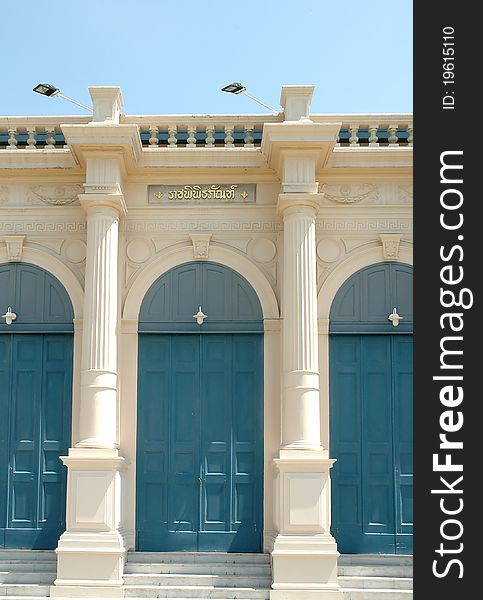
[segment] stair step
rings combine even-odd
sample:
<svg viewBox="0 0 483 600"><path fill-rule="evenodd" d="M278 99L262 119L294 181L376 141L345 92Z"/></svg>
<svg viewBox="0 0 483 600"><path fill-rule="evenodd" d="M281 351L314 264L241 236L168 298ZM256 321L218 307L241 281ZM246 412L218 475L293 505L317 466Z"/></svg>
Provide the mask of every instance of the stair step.
<svg viewBox="0 0 483 600"><path fill-rule="evenodd" d="M0 561L0 572L17 572L38 573L47 572L56 573L56 563L52 561L37 561L33 562L15 561Z"/></svg>
<svg viewBox="0 0 483 600"><path fill-rule="evenodd" d="M48 561L56 562L56 555L55 551L45 550L20 550L0 549L0 562L21 561L27 562Z"/></svg>
<svg viewBox="0 0 483 600"><path fill-rule="evenodd" d="M126 585L142 585L173 586L177 587L186 586L203 586L233 588L246 588L247 586L259 589L262 588L268 589L271 585L271 578L266 576L264 577L257 577L245 575L236 575L222 576L207 574L191 574L187 575L171 574L124 574L124 581Z"/></svg>
<svg viewBox="0 0 483 600"><path fill-rule="evenodd" d="M195 575L200 574L226 576L235 575L243 575L247 577L271 577L271 569L269 564L243 564L229 563L215 564L203 563L199 564L171 563L139 563L127 562L125 566L125 574L180 574Z"/></svg>
<svg viewBox="0 0 483 600"><path fill-rule="evenodd" d="M6 596L14 596L18 598L19 596L32 597L49 597L50 585L24 584L2 584L0 587L0 596L2 599Z"/></svg>
<svg viewBox="0 0 483 600"><path fill-rule="evenodd" d="M380 577L357 577L346 576L337 578L339 585L344 588L359 589L380 589L382 588L394 590L405 590L412 589L413 585L413 582L411 578Z"/></svg>
<svg viewBox="0 0 483 600"><path fill-rule="evenodd" d="M342 596L343 600L410 600L413 596L413 590L402 590L380 589L346 589L348 588L342 590Z"/></svg>
<svg viewBox="0 0 483 600"><path fill-rule="evenodd" d="M0 569L0 584L8 585L9 584L37 584L52 585L56 576L56 571L42 572L33 572L11 571Z"/></svg>
<svg viewBox="0 0 483 600"><path fill-rule="evenodd" d="M408 578L412 578L413 574L413 570L412 566L404 566L390 565L386 566L382 565L370 566L365 565L361 566L351 565L353 566L338 566L338 573L339 577L347 576L362 577L385 577Z"/></svg>
<svg viewBox="0 0 483 600"><path fill-rule="evenodd" d="M183 564L204 564L208 563L213 565L222 564L270 564L270 555L261 553L234 553L202 552L198 553L184 552L163 553L155 552L138 552L134 553L128 553L127 563L145 563L168 564L172 563Z"/></svg>
<svg viewBox="0 0 483 600"><path fill-rule="evenodd" d="M168 586L134 586L126 585L124 588L124 597L151 598L171 598L169 599L189 598L227 600L269 600L269 589L262 590L248 587L228 588L217 588L209 586L179 586L175 588Z"/></svg>
<svg viewBox="0 0 483 600"><path fill-rule="evenodd" d="M379 565L386 566L392 565L393 566L413 566L413 555L407 555L368 554L350 555L345 554L340 556L338 560L338 566L345 566L351 565L360 566L375 566Z"/></svg>

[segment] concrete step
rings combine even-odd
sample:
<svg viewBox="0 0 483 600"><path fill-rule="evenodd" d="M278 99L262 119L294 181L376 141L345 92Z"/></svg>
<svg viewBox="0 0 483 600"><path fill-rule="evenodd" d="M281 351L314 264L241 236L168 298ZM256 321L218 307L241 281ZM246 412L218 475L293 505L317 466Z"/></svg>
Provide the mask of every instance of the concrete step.
<svg viewBox="0 0 483 600"><path fill-rule="evenodd" d="M51 585L56 577L56 571L42 572L34 572L10 571L1 569L0 572L0 584L38 584Z"/></svg>
<svg viewBox="0 0 483 600"><path fill-rule="evenodd" d="M265 576L270 578L271 574L271 569L270 564L247 564L225 563L212 564L206 563L195 563L191 564L181 563L139 563L127 562L125 566L125 574L180 574L195 575L199 574L225 576L226 575L244 575L248 577L261 577Z"/></svg>
<svg viewBox="0 0 483 600"><path fill-rule="evenodd" d="M19 596L24 597L49 597L49 585L23 584L7 584L3 585L0 585L0 596L3 600L5 596L9 597L9 595L18 599Z"/></svg>
<svg viewBox="0 0 483 600"><path fill-rule="evenodd" d="M45 550L22 550L0 549L0 562L20 561L27 562L35 562L39 561L43 562L48 561L56 562L56 555L55 551Z"/></svg>
<svg viewBox="0 0 483 600"><path fill-rule="evenodd" d="M170 553L150 552L135 552L133 553L128 553L127 560L128 563L149 563L166 564L170 563L185 564L207 564L215 565L222 564L270 564L270 555L261 553L233 553L211 552L174 552Z"/></svg>
<svg viewBox="0 0 483 600"><path fill-rule="evenodd" d="M30 573L53 572L55 573L56 569L56 562L52 561L36 561L32 562L20 561L0 561L0 572L26 572Z"/></svg>
<svg viewBox="0 0 483 600"><path fill-rule="evenodd" d="M379 565L388 566L390 565L395 566L413 566L413 555L379 554L364 554L350 555L346 554L340 556L338 560L338 566L345 566L353 565L360 566L375 566Z"/></svg>
<svg viewBox="0 0 483 600"><path fill-rule="evenodd" d="M192 586L196 586L232 588L242 588L247 586L258 589L269 589L271 585L271 577L257 577L246 575L235 575L223 576L207 574L130 574L124 576L124 581L126 585L139 586L169 586L173 587Z"/></svg>
<svg viewBox="0 0 483 600"><path fill-rule="evenodd" d="M365 565L351 565L347 566L338 566L338 573L339 577L347 576L360 577L385 577L408 578L412 578L413 574L413 570L412 566L384 565L369 566Z"/></svg>
<svg viewBox="0 0 483 600"><path fill-rule="evenodd" d="M337 578L339 585L344 588L361 589L380 589L382 588L394 590L407 590L413 588L413 582L411 578L379 577L359 577L345 576Z"/></svg>
<svg viewBox="0 0 483 600"><path fill-rule="evenodd" d="M124 588L124 597L149 598L190 599L194 598L206 600L208 599L227 600L269 600L269 589L262 590L249 587L225 588L217 588L209 586L180 586L176 587L168 586L134 586L126 585Z"/></svg>
<svg viewBox="0 0 483 600"><path fill-rule="evenodd" d="M413 596L413 591L411 590L372 589L348 589L346 588L342 590L341 600L411 600Z"/></svg>

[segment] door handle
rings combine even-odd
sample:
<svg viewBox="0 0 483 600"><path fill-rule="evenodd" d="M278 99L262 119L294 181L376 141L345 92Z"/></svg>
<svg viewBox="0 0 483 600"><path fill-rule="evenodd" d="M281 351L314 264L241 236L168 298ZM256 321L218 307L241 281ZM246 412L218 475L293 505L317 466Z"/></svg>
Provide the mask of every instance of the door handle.
<svg viewBox="0 0 483 600"><path fill-rule="evenodd" d="M205 481L205 479L203 479L200 477L198 477L197 480L197 484L198 486L202 486Z"/></svg>

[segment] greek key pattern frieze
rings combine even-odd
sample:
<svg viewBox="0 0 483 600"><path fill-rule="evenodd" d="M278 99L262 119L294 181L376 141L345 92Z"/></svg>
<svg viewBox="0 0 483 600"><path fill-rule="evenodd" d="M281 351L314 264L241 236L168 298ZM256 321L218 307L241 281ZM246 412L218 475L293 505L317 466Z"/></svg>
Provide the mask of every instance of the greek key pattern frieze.
<svg viewBox="0 0 483 600"><path fill-rule="evenodd" d="M334 233L357 232L412 232L412 220L408 218L406 219L388 219L366 220L343 219L337 220L325 220L316 223L316 231L319 233Z"/></svg>
<svg viewBox="0 0 483 600"><path fill-rule="evenodd" d="M283 229L282 221L248 221L244 222L236 221L228 222L178 221L132 221L126 220L124 223L124 233L154 233L177 232L191 232L195 231L218 232L230 231L231 232L266 232L277 233Z"/></svg>
<svg viewBox="0 0 483 600"><path fill-rule="evenodd" d="M33 222L23 221L19 222L9 221L0 222L0 234L21 233L82 233L86 231L86 224L82 222Z"/></svg>

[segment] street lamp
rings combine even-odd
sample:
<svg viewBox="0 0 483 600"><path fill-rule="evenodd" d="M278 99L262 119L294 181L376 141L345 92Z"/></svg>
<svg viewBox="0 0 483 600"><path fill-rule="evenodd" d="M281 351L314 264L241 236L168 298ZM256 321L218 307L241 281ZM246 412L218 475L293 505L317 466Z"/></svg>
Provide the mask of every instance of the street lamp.
<svg viewBox="0 0 483 600"><path fill-rule="evenodd" d="M246 87L242 84L238 82L234 82L222 88L221 87L221 91L237 95L241 94L245 95L271 111L273 114L278 115L279 113L278 111L247 92Z"/></svg>
<svg viewBox="0 0 483 600"><path fill-rule="evenodd" d="M41 83L36 85L33 89L33 91L40 94L45 96L50 97L58 96L92 113L94 111L87 106L76 101L68 97L61 93L60 89L51 84L47 83Z"/></svg>

